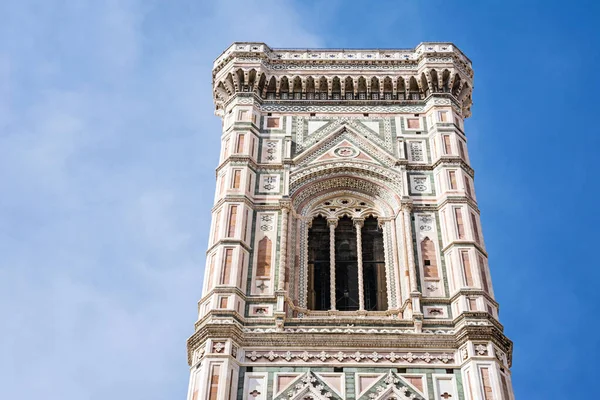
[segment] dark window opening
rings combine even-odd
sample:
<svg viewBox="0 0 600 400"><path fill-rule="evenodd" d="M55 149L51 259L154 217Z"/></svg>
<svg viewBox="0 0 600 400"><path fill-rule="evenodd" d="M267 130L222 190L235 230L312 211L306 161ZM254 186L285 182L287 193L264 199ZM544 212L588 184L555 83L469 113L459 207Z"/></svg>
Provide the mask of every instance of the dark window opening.
<svg viewBox="0 0 600 400"><path fill-rule="evenodd" d="M308 254L309 273L308 280L308 308L314 310L330 310L330 261L329 230L326 219L320 216L313 219L312 225L309 231Z"/></svg>
<svg viewBox="0 0 600 400"><path fill-rule="evenodd" d="M359 309L358 280L358 260L356 242L356 233L352 219L346 216L338 220L337 226L335 230L335 263L336 285L336 309L342 311L354 311Z"/></svg>
<svg viewBox="0 0 600 400"><path fill-rule="evenodd" d="M335 309L341 311L356 311L360 309L358 275L359 271L358 266L357 232L353 220L346 216L339 219L334 233L335 237ZM361 232L362 236L362 253L364 308L367 311L380 311L387 310L387 285L386 278L383 233L378 224L377 218L370 217L365 219ZM320 216L313 219L312 225L309 230L308 247L308 308L314 310L331 310L331 295L330 232L327 220Z"/></svg>
<svg viewBox="0 0 600 400"><path fill-rule="evenodd" d="M379 229L377 218L370 217L365 220L362 230L363 279L364 285L365 309L371 311L380 310L378 311L387 310L388 306L387 301L387 286L385 274L385 264L383 238L383 231Z"/></svg>

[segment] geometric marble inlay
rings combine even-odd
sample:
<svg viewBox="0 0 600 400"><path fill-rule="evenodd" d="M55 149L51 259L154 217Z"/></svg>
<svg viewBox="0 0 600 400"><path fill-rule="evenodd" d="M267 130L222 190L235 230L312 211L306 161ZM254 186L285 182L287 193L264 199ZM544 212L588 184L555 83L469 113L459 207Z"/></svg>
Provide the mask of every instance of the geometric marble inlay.
<svg viewBox="0 0 600 400"><path fill-rule="evenodd" d="M493 289L467 145L474 76L471 61L451 42L425 42L411 49L275 49L258 42L236 42L213 62L212 85L215 114L223 120L219 161L203 289L193 334L187 341L191 383L187 400L270 400L513 399L511 377L512 343L503 333Z"/></svg>

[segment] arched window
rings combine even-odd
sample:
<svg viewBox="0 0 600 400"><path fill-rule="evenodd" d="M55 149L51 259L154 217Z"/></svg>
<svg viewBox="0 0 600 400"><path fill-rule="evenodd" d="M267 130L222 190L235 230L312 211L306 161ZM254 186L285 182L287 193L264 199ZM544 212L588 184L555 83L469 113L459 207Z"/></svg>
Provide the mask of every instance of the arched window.
<svg viewBox="0 0 600 400"><path fill-rule="evenodd" d="M383 233L378 224L377 217L355 220L345 215L336 221L329 221L323 217L319 216L313 219L308 235L308 308L314 310L327 310L334 309L340 311L380 311L387 310L387 289ZM335 290L332 294L332 273L335 274ZM332 253L330 248L332 241L335 246ZM356 245L360 236L360 248ZM362 280L358 278L362 268ZM335 297L332 305L332 295ZM331 224L335 224L334 230Z"/></svg>
<svg viewBox="0 0 600 400"><path fill-rule="evenodd" d="M357 244L357 238L355 229L351 218L344 216L338 222L335 232L335 247L336 309L342 311L354 311L359 309L358 265Z"/></svg>
<svg viewBox="0 0 600 400"><path fill-rule="evenodd" d="M432 84L432 91L435 92L439 92L439 88L438 75L436 70L434 69L433 68L430 72Z"/></svg>
<svg viewBox="0 0 600 400"><path fill-rule="evenodd" d="M377 77L372 77L371 80L371 99L376 100L380 99L379 98L379 81Z"/></svg>
<svg viewBox="0 0 600 400"><path fill-rule="evenodd" d="M392 100L393 98L393 88L392 79L389 77L385 77L383 83L384 95L384 99L387 100Z"/></svg>
<svg viewBox="0 0 600 400"><path fill-rule="evenodd" d="M275 77L271 77L267 86L266 98L269 99L275 99L276 97L276 79Z"/></svg>
<svg viewBox="0 0 600 400"><path fill-rule="evenodd" d="M334 77L332 83L332 99L337 100L341 99L341 85L340 78L338 77Z"/></svg>
<svg viewBox="0 0 600 400"><path fill-rule="evenodd" d="M319 80L319 88L318 86L319 98L321 100L327 100L328 98L328 83L327 78L323 77L322 76Z"/></svg>
<svg viewBox="0 0 600 400"><path fill-rule="evenodd" d="M362 248L363 270L363 277L365 293L365 310L386 310L388 306L387 303L387 286L385 274L385 264L383 238L383 231L379 229L377 218L370 217L365 220L362 230Z"/></svg>
<svg viewBox="0 0 600 400"><path fill-rule="evenodd" d="M309 230L308 253L309 274L308 279L308 308L314 310L330 310L330 238L329 229L325 218L319 216L313 219L311 228Z"/></svg>
<svg viewBox="0 0 600 400"><path fill-rule="evenodd" d="M282 99L287 100L289 97L289 91L290 91L288 78L284 76L281 80L280 83L279 95L281 100Z"/></svg>
<svg viewBox="0 0 600 400"><path fill-rule="evenodd" d="M361 76L358 80L358 85L357 89L358 93L358 99L361 100L366 100L367 98L367 91L366 80L365 78Z"/></svg>
<svg viewBox="0 0 600 400"><path fill-rule="evenodd" d="M306 89L306 99L310 100L314 100L315 98L315 82L313 77L309 77L307 78Z"/></svg>
<svg viewBox="0 0 600 400"><path fill-rule="evenodd" d="M293 81L293 98L297 100L302 99L302 81L300 77L296 76Z"/></svg>
<svg viewBox="0 0 600 400"><path fill-rule="evenodd" d="M412 76L409 81L410 100L417 100L421 99L420 90L417 81L414 76Z"/></svg>
<svg viewBox="0 0 600 400"><path fill-rule="evenodd" d="M354 82L352 78L351 77L347 77L346 76L344 86L345 84L345 99L349 100L353 100L354 98Z"/></svg>

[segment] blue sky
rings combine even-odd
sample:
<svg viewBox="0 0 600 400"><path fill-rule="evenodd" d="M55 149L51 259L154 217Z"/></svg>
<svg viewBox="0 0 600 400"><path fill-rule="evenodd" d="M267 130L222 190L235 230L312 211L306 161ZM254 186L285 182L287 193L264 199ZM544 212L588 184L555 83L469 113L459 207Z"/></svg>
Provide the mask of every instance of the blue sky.
<svg viewBox="0 0 600 400"><path fill-rule="evenodd" d="M475 71L473 117L465 123L495 290L507 335L515 342L513 380L518 399L572 398L587 397L589 382L598 379L595 364L599 352L597 326L599 264L595 255L600 219L594 200L599 195L597 153L600 144L595 118L598 113L599 6L593 1L341 1L248 0L244 1L1 1L0 5L0 328L0 398L63 400L138 399L151 400L184 398L187 390L186 338L191 334L200 292L221 126L213 111L210 73L212 62L232 41L263 41L274 47L413 47L421 41L453 41L472 59Z"/></svg>

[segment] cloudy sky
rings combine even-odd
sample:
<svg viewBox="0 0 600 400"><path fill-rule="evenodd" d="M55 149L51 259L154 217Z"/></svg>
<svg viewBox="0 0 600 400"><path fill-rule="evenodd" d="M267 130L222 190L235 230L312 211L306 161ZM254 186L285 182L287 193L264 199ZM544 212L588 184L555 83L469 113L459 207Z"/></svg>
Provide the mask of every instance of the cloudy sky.
<svg viewBox="0 0 600 400"><path fill-rule="evenodd" d="M600 14L595 2L587 2L519 1L329 1L249 0L243 1L21 0L0 2L0 314L0 398L61 400L184 399L187 389L186 338L192 333L197 299L200 294L221 122L213 114L210 72L213 60L233 41L264 41L272 47L413 47L422 41L454 41L473 61L476 74L473 115L466 125L496 293L507 333L515 342L513 377L518 399L534 399L585 392L578 384L597 375L589 367L599 350L596 323L585 320L597 315L598 260L594 253L600 219L595 203L598 194L597 135L598 94L599 31L592 17Z"/></svg>

